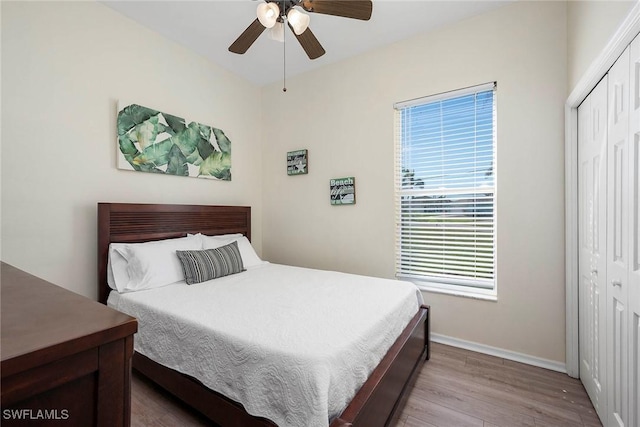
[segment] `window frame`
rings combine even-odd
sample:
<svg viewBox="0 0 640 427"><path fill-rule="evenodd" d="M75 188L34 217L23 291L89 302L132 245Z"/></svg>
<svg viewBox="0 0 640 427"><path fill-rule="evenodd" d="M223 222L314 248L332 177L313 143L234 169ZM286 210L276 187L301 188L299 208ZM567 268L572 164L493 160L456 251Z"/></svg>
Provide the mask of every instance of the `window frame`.
<svg viewBox="0 0 640 427"><path fill-rule="evenodd" d="M497 146L497 82L491 82L483 84L400 102L394 104L394 123L395 127L394 138L395 151L394 172L394 179L395 233L395 274L398 279L412 281L422 290L493 301L497 300L498 277L497 272ZM401 270L402 257L403 203L403 195L416 190L402 189L405 170L403 166L403 122L402 113L404 109L462 97L488 91L493 91L492 100L493 115L492 126L492 163L493 185L490 187L492 191L492 279L455 278L439 277L426 274L412 274ZM432 190L419 190L416 192L424 196L437 194L449 196L456 191L451 189L439 193ZM469 194L470 187L460 193ZM488 280L492 281L492 286L486 286ZM476 211L474 218L478 217Z"/></svg>

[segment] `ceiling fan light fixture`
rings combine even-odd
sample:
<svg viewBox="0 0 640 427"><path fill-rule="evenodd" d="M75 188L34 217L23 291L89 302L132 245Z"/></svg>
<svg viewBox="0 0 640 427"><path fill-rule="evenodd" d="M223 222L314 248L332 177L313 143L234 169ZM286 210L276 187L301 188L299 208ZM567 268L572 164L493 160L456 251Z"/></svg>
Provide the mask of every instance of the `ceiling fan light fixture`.
<svg viewBox="0 0 640 427"><path fill-rule="evenodd" d="M257 15L258 19L263 26L267 28L272 28L276 23L279 16L280 10L277 4L272 2L266 3L263 2L258 5L257 10Z"/></svg>
<svg viewBox="0 0 640 427"><path fill-rule="evenodd" d="M279 21L284 27L290 26L300 45L311 60L317 59L326 53L323 47L308 26L310 18L305 12L343 17L368 21L371 17L373 6L372 0L259 0L256 11L257 17L228 48L231 53L244 54L267 28L272 29ZM269 34L271 38L280 39L280 27ZM286 34L282 34L286 44ZM283 49L283 59L287 50ZM287 33L286 27L281 33Z"/></svg>
<svg viewBox="0 0 640 427"><path fill-rule="evenodd" d="M284 42L285 31L283 22L276 22L276 23L269 31L268 35L270 39L275 40L280 42Z"/></svg>
<svg viewBox="0 0 640 427"><path fill-rule="evenodd" d="M309 25L310 19L309 15L304 13L300 11L295 8L291 8L287 14L287 19L289 23L292 27L296 35L301 35L307 29Z"/></svg>

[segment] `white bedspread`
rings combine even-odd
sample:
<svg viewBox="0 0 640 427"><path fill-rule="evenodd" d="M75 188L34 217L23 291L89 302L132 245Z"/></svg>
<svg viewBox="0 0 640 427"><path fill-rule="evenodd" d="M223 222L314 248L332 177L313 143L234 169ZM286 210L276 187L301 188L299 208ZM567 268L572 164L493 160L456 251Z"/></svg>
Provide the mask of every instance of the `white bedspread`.
<svg viewBox="0 0 640 427"><path fill-rule="evenodd" d="M107 305L138 318L139 330L135 337L135 350L161 364L197 378L208 387L242 404L248 413L270 419L282 427L324 427L343 410L413 316L422 302L422 295L412 283L272 264L265 264L241 273L190 286L180 283L156 289L123 294L111 292Z"/></svg>

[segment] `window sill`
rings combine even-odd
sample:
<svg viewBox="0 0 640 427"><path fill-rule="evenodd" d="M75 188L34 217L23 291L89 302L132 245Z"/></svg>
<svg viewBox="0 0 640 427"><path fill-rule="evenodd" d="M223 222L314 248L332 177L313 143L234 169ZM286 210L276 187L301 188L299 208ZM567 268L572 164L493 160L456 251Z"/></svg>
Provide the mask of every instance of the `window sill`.
<svg viewBox="0 0 640 427"><path fill-rule="evenodd" d="M414 283L421 291L435 293L443 294L474 299L480 300L497 302L497 296L495 292L487 293L482 293L484 292L465 289L453 289L449 286L445 287L438 284Z"/></svg>

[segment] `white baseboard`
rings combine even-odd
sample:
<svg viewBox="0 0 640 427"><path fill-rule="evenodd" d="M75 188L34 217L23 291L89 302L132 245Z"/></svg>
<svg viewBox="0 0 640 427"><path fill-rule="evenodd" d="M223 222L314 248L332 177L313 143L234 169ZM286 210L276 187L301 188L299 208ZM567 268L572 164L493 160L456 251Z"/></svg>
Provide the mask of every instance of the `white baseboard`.
<svg viewBox="0 0 640 427"><path fill-rule="evenodd" d="M539 367L563 373L567 373L565 364L560 362L550 360L520 353L460 339L439 334L431 333L431 341L439 343L469 350L514 361Z"/></svg>

